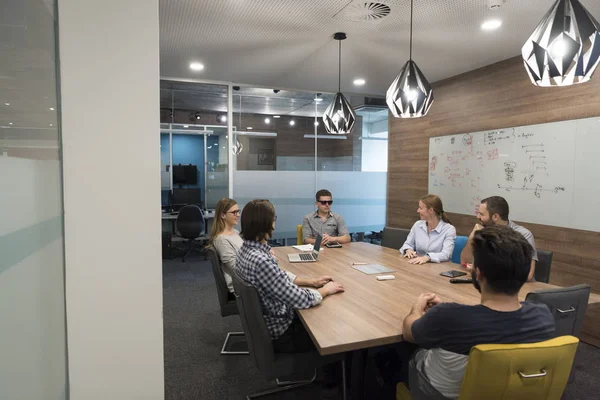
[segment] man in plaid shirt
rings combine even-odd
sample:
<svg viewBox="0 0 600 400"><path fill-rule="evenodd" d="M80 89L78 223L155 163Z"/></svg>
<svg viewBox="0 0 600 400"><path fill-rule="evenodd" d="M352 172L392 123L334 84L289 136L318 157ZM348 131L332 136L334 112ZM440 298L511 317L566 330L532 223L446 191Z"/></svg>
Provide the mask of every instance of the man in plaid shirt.
<svg viewBox="0 0 600 400"><path fill-rule="evenodd" d="M236 266L236 272L240 278L252 285L257 289L261 303L262 313L271 336L275 351L282 352L300 352L313 350L314 346L308 334L295 314L295 309L305 309L319 304L326 296L344 291L342 285L336 282L329 276L324 276L317 278L300 278L291 273L287 273L280 269L267 241L271 236L275 226L276 217L273 205L267 200L253 200L244 207L241 220L244 243L238 255ZM312 288L305 288L300 286L307 286Z"/></svg>

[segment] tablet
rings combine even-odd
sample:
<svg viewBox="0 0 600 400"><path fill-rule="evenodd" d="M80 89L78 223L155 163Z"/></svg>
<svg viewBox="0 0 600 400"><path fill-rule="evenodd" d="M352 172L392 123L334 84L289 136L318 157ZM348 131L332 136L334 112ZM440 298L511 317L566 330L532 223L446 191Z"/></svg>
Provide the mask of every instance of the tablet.
<svg viewBox="0 0 600 400"><path fill-rule="evenodd" d="M448 277L452 278L467 275L465 272L454 270L449 270L451 271L446 271L439 274L442 276Z"/></svg>
<svg viewBox="0 0 600 400"><path fill-rule="evenodd" d="M325 244L326 247L331 248L341 248L342 246L342 245L336 242L329 242Z"/></svg>

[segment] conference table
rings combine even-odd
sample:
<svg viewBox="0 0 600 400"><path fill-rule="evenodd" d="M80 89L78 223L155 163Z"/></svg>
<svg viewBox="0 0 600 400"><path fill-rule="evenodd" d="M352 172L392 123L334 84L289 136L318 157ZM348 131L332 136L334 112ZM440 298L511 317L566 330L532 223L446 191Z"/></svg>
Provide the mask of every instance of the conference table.
<svg viewBox="0 0 600 400"><path fill-rule="evenodd" d="M345 292L327 297L319 306L303 310L298 310L298 314L320 354L324 355L361 350L402 341L402 323L418 296L423 293L434 293L444 302L454 302L471 305L480 304L480 294L472 284L450 284L449 278L438 275L443 271L463 269L458 265L450 262L418 265L409 264L407 259L401 256L398 250L362 242L351 242L340 248L321 248L317 263L290 263L286 254L300 252L292 247L274 247L275 254L279 259L280 267L301 277L316 277L328 274L344 286ZM395 271L387 273L374 275L368 275L351 267L353 263L379 264ZM524 300L528 292L559 287L539 282L531 282L524 285L519 294L520 300ZM396 279L379 281L375 278L379 275L394 275ZM600 295L592 294L588 303L600 303Z"/></svg>

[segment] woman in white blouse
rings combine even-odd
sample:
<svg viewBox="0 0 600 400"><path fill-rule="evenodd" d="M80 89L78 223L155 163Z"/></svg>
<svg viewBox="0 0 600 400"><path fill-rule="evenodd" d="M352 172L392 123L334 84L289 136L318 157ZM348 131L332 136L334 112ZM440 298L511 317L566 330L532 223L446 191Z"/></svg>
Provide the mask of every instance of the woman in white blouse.
<svg viewBox="0 0 600 400"><path fill-rule="evenodd" d="M417 211L421 219L414 224L404 244L399 251L406 257L410 259L409 263L414 264L423 264L429 262L440 263L451 259L454 248L456 236L456 230L454 226L450 224L450 221L443 210L443 205L441 200L438 196L429 194L420 199Z"/></svg>
<svg viewBox="0 0 600 400"><path fill-rule="evenodd" d="M235 267L238 252L244 243L238 231L234 228L238 223L240 215L240 209L235 200L228 198L223 198L216 204L215 217L212 228L210 245L215 248L219 256L223 270L223 274L229 290L232 294L234 290L232 279L229 272Z"/></svg>

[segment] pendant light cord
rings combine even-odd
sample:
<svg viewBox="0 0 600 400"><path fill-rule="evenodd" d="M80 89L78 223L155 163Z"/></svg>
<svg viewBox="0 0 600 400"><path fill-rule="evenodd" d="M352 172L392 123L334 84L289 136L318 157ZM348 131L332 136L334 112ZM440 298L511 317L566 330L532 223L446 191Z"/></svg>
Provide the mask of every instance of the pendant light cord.
<svg viewBox="0 0 600 400"><path fill-rule="evenodd" d="M411 0L411 9L410 13L411 17L410 22L410 47L409 60L413 61L412 60L412 50L413 32L413 0Z"/></svg>
<svg viewBox="0 0 600 400"><path fill-rule="evenodd" d="M341 92L341 44L342 40L339 40L339 58L338 67L339 65L338 72L338 92Z"/></svg>

